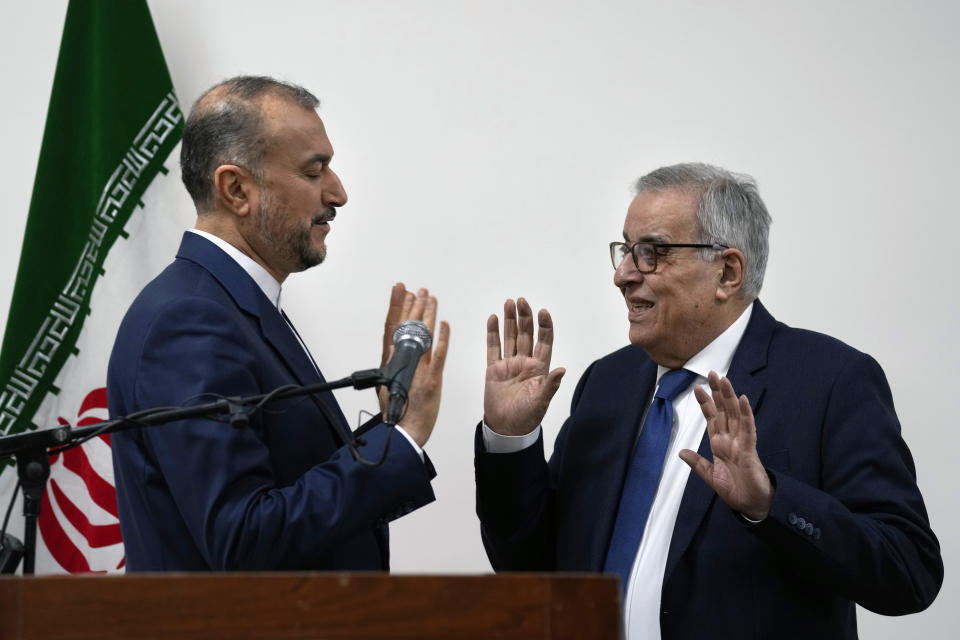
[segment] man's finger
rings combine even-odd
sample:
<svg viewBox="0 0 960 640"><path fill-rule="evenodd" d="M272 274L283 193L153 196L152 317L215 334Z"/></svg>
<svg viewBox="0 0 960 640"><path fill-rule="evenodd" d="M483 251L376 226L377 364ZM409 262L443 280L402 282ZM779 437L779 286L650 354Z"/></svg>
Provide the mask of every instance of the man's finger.
<svg viewBox="0 0 960 640"><path fill-rule="evenodd" d="M710 388L714 403L717 407L718 410L723 411L722 403L720 400L721 388L719 375L714 371L711 370L707 377L708 385Z"/></svg>
<svg viewBox="0 0 960 640"><path fill-rule="evenodd" d="M723 400L720 377L716 372L711 370L708 375L708 384L711 390L711 404L715 412L708 424L708 432L711 436L728 432L728 417L726 413L726 407Z"/></svg>
<svg viewBox="0 0 960 640"><path fill-rule="evenodd" d="M394 326L399 323L402 316L402 311L407 292L403 283L397 283L392 287L386 322L386 324Z"/></svg>
<svg viewBox="0 0 960 640"><path fill-rule="evenodd" d="M550 372L545 379L544 384L545 399L549 402L558 390L565 372L564 368L560 367Z"/></svg>
<svg viewBox="0 0 960 640"><path fill-rule="evenodd" d="M384 326L383 343L381 367L385 365L389 358L389 353L392 353L392 338L394 330L401 320L406 292L405 287L403 283L397 283L392 287L388 311L385 319Z"/></svg>
<svg viewBox="0 0 960 640"><path fill-rule="evenodd" d="M421 316L419 319L427 328L428 333L431 339L432 345L435 346L436 340L436 336L434 333L434 326L436 317L437 303L435 296L427 296ZM421 357L421 360L429 364L433 356L433 348L426 350Z"/></svg>
<svg viewBox="0 0 960 640"><path fill-rule="evenodd" d="M707 460L694 451L688 449L684 449L679 452L679 457L709 486L713 489L713 475L712 471L713 465Z"/></svg>
<svg viewBox="0 0 960 640"><path fill-rule="evenodd" d="M438 384L442 379L442 374L445 363L449 343L450 329L449 324L445 321L441 321L439 332L435 341L431 361L431 375Z"/></svg>
<svg viewBox="0 0 960 640"><path fill-rule="evenodd" d="M701 411L708 422L715 418L717 415L717 409L710 394L699 385L694 385L694 394L696 399L700 406Z"/></svg>
<svg viewBox="0 0 960 640"><path fill-rule="evenodd" d="M720 382L720 396L724 411L727 415L728 423L737 423L740 419L740 408L737 396L728 378L724 377ZM735 424L730 426L734 428L738 425Z"/></svg>
<svg viewBox="0 0 960 640"><path fill-rule="evenodd" d="M408 319L422 320L423 318L424 311L429 295L428 290L424 288L420 288L417 292L409 314Z"/></svg>
<svg viewBox="0 0 960 640"><path fill-rule="evenodd" d="M694 390L695 397L700 405L700 409L706 420L706 428L708 437L712 439L722 431L721 425L725 419L725 415L719 413L711 395L699 385L695 385Z"/></svg>
<svg viewBox="0 0 960 640"><path fill-rule="evenodd" d="M404 294L404 299L399 320L401 321L410 318L410 313L416 298L415 294L407 290Z"/></svg>
<svg viewBox="0 0 960 640"><path fill-rule="evenodd" d="M552 347L554 336L554 332L552 319L549 313L545 308L538 311L538 330L537 339L533 354L535 358L543 362L546 367L549 368L552 356Z"/></svg>
<svg viewBox="0 0 960 640"><path fill-rule="evenodd" d="M504 304L503 337L503 358L509 358L515 356L517 352L516 348L517 338L517 318L516 305L512 299L507 299Z"/></svg>
<svg viewBox="0 0 960 640"><path fill-rule="evenodd" d="M424 308L422 320L427 327L432 337L434 333L437 313L437 300L435 296L428 296Z"/></svg>
<svg viewBox="0 0 960 640"><path fill-rule="evenodd" d="M749 400L746 395L741 395L738 400L739 404L739 408L741 415L741 435L744 439L746 446L755 449L756 445L756 431L755 422Z"/></svg>
<svg viewBox="0 0 960 640"><path fill-rule="evenodd" d="M533 336L534 326L532 310L529 304L522 296L517 302L518 321L517 352L518 355L530 357L533 352Z"/></svg>
<svg viewBox="0 0 960 640"><path fill-rule="evenodd" d="M487 337L486 341L487 349L487 365L488 367L501 360L501 348L498 321L498 315L492 314L488 317L486 325Z"/></svg>
<svg viewBox="0 0 960 640"><path fill-rule="evenodd" d="M707 376L708 383L712 390L715 390L719 389L720 381L720 377L715 370L711 370Z"/></svg>

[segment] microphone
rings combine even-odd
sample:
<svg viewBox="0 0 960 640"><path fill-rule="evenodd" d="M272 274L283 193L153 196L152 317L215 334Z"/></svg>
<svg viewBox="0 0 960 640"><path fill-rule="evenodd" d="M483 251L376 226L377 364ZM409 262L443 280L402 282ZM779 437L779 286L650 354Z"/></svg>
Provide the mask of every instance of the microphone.
<svg viewBox="0 0 960 640"><path fill-rule="evenodd" d="M0 539L0 574L14 574L19 564L25 553L24 545L17 539L10 534L4 533Z"/></svg>
<svg viewBox="0 0 960 640"><path fill-rule="evenodd" d="M431 348L432 337L428 328L423 322L416 320L406 320L399 325L393 334L394 354L382 372L385 378L389 379L389 402L384 422L395 425L402 414L412 379L421 356Z"/></svg>

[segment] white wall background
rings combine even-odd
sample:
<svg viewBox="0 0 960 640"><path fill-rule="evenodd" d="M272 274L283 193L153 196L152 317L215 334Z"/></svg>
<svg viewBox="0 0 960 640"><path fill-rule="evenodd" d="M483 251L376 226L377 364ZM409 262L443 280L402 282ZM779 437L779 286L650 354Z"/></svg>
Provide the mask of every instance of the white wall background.
<svg viewBox="0 0 960 640"><path fill-rule="evenodd" d="M960 100L960 4L954 0L773 2L758 0L596 3L511 1L294 2L151 0L150 6L175 86L185 109L210 84L237 73L264 73L301 83L317 93L350 201L333 226L325 265L287 280L287 306L328 377L376 365L388 290L394 281L432 288L453 331L439 424L427 448L440 473L434 484L438 501L393 526L393 565L400 572L489 572L473 510L472 433L482 409L484 319L508 297L522 295L553 312L557 328L556 362L570 371L545 421L550 442L562 422L576 379L593 359L627 343L625 315L606 255L606 243L620 236L633 178L662 164L698 159L755 175L774 219L771 258L762 300L780 320L832 334L875 356L886 369L948 572L940 598L926 613L897 619L861 614L863 638L954 638L960 621L960 588L954 577L960 554L956 467L960 428L955 417L956 366L960 359L956 270L960 225L956 203ZM0 125L5 145L0 161L4 199L0 240L0 331L9 306L67 1L0 2L0 6L0 71L4 80ZM376 405L372 396L349 391L339 396L348 416Z"/></svg>

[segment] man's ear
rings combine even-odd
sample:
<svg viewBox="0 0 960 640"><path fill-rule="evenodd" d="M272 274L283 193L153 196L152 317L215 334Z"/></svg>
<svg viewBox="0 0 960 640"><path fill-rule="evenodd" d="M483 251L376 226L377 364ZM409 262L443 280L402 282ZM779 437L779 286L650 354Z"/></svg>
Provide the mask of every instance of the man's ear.
<svg viewBox="0 0 960 640"><path fill-rule="evenodd" d="M255 204L259 194L258 185L254 177L247 169L234 165L221 165L216 169L214 177L215 197L219 203L220 207L239 217L248 216Z"/></svg>
<svg viewBox="0 0 960 640"><path fill-rule="evenodd" d="M738 295L742 288L745 268L745 258L742 252L736 249L730 248L723 251L720 257L722 269L717 290L717 296L721 301L725 301Z"/></svg>

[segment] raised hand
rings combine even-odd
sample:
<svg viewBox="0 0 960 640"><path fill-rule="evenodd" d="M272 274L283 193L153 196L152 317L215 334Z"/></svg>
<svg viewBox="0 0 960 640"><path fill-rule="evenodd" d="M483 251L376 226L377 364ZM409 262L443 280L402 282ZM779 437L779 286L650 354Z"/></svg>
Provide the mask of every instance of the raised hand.
<svg viewBox="0 0 960 640"><path fill-rule="evenodd" d="M745 395L737 397L729 380L711 371L707 379L713 396L697 385L693 391L707 421L707 431L713 456L713 464L693 451L685 449L678 454L718 495L728 506L754 520L763 520L769 512L774 492L773 487L757 453L756 444L756 429L751 407Z"/></svg>
<svg viewBox="0 0 960 640"><path fill-rule="evenodd" d="M415 297L414 293L406 291L404 283L396 283L392 288L387 315L385 319L382 350L381 368L385 366L391 357L394 348L392 340L394 331L401 322L407 319L404 315L412 310Z"/></svg>
<svg viewBox="0 0 960 640"><path fill-rule="evenodd" d="M487 319L487 363L484 394L484 420L492 430L503 435L525 435L539 425L566 371L562 368L549 369L552 354L553 326L551 316L544 308L539 311L537 319L538 329L536 343L534 344L534 325L531 307L524 298L519 298L516 303L508 298L504 305L503 350L502 355L498 317L494 314Z"/></svg>
<svg viewBox="0 0 960 640"><path fill-rule="evenodd" d="M442 377L449 340L450 331L448 323L441 321L439 333L434 333L438 300L425 289L421 289L415 294L406 290L402 282L393 286L384 328L382 367L388 362L394 350L392 336L397 326L405 320L414 319L424 322L433 336L433 347L421 357L408 393L407 406L399 424L422 448L431 435L438 415L442 384ZM382 387L378 393L382 414L386 413L388 398L388 390Z"/></svg>

